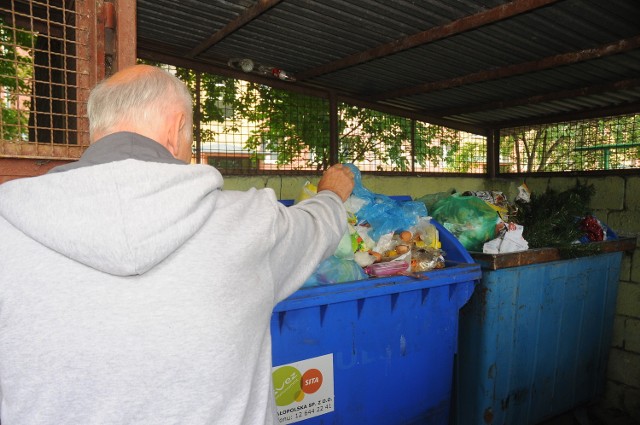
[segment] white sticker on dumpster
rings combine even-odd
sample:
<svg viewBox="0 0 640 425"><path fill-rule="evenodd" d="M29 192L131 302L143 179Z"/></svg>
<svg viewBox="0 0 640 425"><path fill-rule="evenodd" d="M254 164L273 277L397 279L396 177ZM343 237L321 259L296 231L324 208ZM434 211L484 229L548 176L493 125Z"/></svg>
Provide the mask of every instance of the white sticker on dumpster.
<svg viewBox="0 0 640 425"><path fill-rule="evenodd" d="M275 367L272 370L274 390L278 418L280 424L289 424L325 414L334 411L334 397L333 353L325 355Z"/></svg>

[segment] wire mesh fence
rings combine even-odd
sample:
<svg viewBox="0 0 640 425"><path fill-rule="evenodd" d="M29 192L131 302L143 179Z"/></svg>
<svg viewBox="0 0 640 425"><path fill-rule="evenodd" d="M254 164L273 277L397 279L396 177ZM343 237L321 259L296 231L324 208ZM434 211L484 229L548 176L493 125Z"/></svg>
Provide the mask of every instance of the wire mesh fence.
<svg viewBox="0 0 640 425"><path fill-rule="evenodd" d="M36 0L27 1L13 0L0 3L0 93L1 101L0 130L0 155L66 158L78 158L83 146L88 144L87 122L85 116L85 107L88 90L87 68L90 50L87 19L84 2Z"/></svg>
<svg viewBox="0 0 640 425"><path fill-rule="evenodd" d="M500 173L515 173L565 172L634 169L640 168L640 114L627 115L520 128L505 129L501 131L500 144Z"/></svg>
<svg viewBox="0 0 640 425"><path fill-rule="evenodd" d="M415 172L434 172L482 174L487 172L487 141L486 137L479 135L421 122L416 122L415 161Z"/></svg>
<svg viewBox="0 0 640 425"><path fill-rule="evenodd" d="M362 171L426 173L483 173L486 169L486 138L439 126L342 103L337 105L337 152L331 152L330 109L328 100L248 82L161 64L155 64L173 73L188 85L194 95L195 135L193 161L215 166L226 174L257 174L271 171L284 172L318 172L328 167L333 156L341 162L355 163Z"/></svg>
<svg viewBox="0 0 640 425"><path fill-rule="evenodd" d="M356 164L361 170L388 173L428 173L485 174L488 168L487 141L486 137L343 103L337 105L336 123L331 120L329 100L239 80L156 63L174 73L188 85L194 95L195 129L193 162L211 164L227 174L257 174L273 172L318 172L328 167L331 158ZM90 87L90 58L95 56L96 45L92 44L89 3L70 0L11 0L0 3L0 156L69 159L78 158L89 142L86 103ZM607 171L640 168L639 114L501 130L499 141L499 173L506 174L576 171ZM333 141L331 133L333 123L338 130Z"/></svg>

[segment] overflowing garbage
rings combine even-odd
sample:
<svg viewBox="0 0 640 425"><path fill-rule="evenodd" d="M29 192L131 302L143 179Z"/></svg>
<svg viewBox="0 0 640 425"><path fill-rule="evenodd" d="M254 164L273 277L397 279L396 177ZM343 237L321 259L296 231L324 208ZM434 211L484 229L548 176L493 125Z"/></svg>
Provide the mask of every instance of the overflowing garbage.
<svg viewBox="0 0 640 425"><path fill-rule="evenodd" d="M439 200L433 204L431 215L453 234L467 250L493 254L523 251L532 248L558 248L565 257L572 257L593 253L596 247L586 243L618 238L615 233L593 215L589 207L589 202L595 191L592 185L585 185L577 183L575 187L559 192L549 189L539 194L531 193L525 183L521 185L515 198L510 202L502 192L494 191L467 191L460 194L454 192L444 197L440 196Z"/></svg>
<svg viewBox="0 0 640 425"><path fill-rule="evenodd" d="M444 267L445 261L437 230L427 213L427 208L422 201L400 200L370 191L362 185L360 170L349 163L355 177L355 186L352 194L345 204L348 215L348 228L333 256L322 262L311 277L305 282L304 287L323 285L365 279L371 276L379 277L402 274L418 277L417 273ZM306 199L313 191L313 187L307 182L299 199Z"/></svg>
<svg viewBox="0 0 640 425"><path fill-rule="evenodd" d="M549 189L542 194L531 193L525 183L521 185L516 196L510 201L503 192L491 190L457 192L453 189L425 195L415 199L400 199L373 192L363 186L360 172L353 164L348 164L355 176L355 186L352 194L345 204L348 215L348 229L334 254L322 263L303 286L308 287L401 274L421 278L419 273L444 267L446 253L442 250L437 229L430 220L436 220L455 237L468 251L494 254L523 251L533 248L556 247L564 256L573 257L594 252L591 242L617 238L614 232L592 214L588 206L594 191L593 186L580 185L559 193ZM316 187L307 182L296 202L315 195Z"/></svg>

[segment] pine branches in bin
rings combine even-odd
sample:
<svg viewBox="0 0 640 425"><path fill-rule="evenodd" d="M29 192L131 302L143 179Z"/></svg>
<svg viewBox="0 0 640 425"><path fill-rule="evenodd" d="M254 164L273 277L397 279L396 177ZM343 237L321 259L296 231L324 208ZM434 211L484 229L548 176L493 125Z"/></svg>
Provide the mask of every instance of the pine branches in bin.
<svg viewBox="0 0 640 425"><path fill-rule="evenodd" d="M599 252L600 248L599 244L583 243L575 243L587 236L588 224L583 224L590 219L595 220L592 216L589 204L595 192L593 185L582 184L578 181L575 187L559 192L549 188L541 194L532 193L528 203L517 201L516 222L524 226L523 236L528 242L530 248L541 248L550 247L557 248L562 258L572 258L595 254Z"/></svg>

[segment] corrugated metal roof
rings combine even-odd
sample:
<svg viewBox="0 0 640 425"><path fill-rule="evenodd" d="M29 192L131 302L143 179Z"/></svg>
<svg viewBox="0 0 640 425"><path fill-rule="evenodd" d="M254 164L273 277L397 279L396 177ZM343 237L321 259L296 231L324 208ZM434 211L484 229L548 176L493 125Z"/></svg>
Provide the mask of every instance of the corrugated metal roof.
<svg viewBox="0 0 640 425"><path fill-rule="evenodd" d="M467 0L380 1L368 0L307 0L213 1L137 0L138 55L183 66L190 65L201 69L293 89L336 94L340 99L412 114L460 128L475 130L538 122L552 122L584 116L601 116L640 111L640 0L486 0L482 2ZM257 63L286 70L296 76L296 82L283 83L271 77L245 73L228 65L229 59L248 58Z"/></svg>

